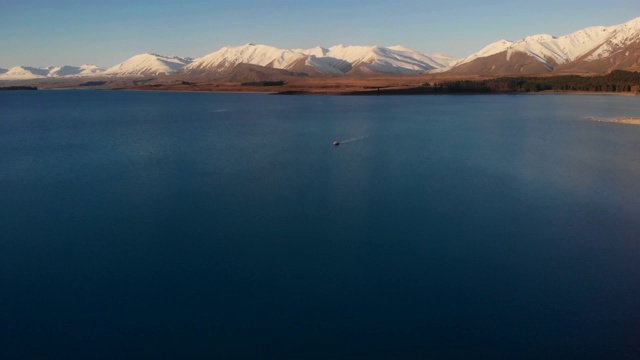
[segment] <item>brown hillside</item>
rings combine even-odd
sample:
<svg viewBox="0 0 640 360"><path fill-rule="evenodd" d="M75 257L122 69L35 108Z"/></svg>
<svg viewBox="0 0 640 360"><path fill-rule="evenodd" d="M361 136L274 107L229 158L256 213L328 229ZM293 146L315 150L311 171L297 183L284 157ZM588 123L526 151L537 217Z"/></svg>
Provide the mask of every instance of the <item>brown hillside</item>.
<svg viewBox="0 0 640 360"><path fill-rule="evenodd" d="M503 75L526 74L544 74L553 71L553 67L549 67L535 59L535 58L524 53L518 52L512 53L507 61L507 51L486 57L476 59L468 63L457 66L445 73L450 74L488 75Z"/></svg>
<svg viewBox="0 0 640 360"><path fill-rule="evenodd" d="M218 78L222 81L233 82L246 82L269 81L277 81L281 80L288 81L304 77L308 77L309 74L302 72L296 72L249 64L237 64L232 70L225 74L223 74Z"/></svg>

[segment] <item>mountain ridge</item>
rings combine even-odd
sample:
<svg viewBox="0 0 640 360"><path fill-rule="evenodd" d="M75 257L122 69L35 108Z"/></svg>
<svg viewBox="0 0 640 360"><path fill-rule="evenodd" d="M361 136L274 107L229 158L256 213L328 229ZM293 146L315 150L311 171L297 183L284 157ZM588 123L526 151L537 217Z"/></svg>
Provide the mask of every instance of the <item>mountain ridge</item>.
<svg viewBox="0 0 640 360"><path fill-rule="evenodd" d="M144 76L167 75L171 74L191 63L194 59L175 56L167 56L150 53L143 53L132 57L120 63L105 70L101 75L112 76Z"/></svg>
<svg viewBox="0 0 640 360"><path fill-rule="evenodd" d="M328 48L318 46L310 49L297 49L291 50L278 48L267 45L252 43L239 46L227 46L213 53L203 56L177 72L192 75L207 73L215 73L222 74L237 65L242 63L292 71L316 72L323 74L345 74L355 71L369 71L382 73L405 74L414 74L445 67L441 62L449 62L456 59L442 55L438 55L438 62L427 55L407 48L394 48L378 46L352 46L338 45Z"/></svg>
<svg viewBox="0 0 640 360"><path fill-rule="evenodd" d="M251 78L257 73L276 75L277 71L257 71L255 66L285 71L288 76L369 76L375 74L414 75L444 73L458 75L486 75L565 73L604 73L616 70L640 70L640 16L619 25L607 26L592 26L564 35L534 34L515 41L502 39L487 45L471 55L461 59L437 53L422 53L400 45L389 46L371 45L336 45L329 47L318 46L307 49L283 49L267 45L250 43L238 46L226 46L214 52L195 59L191 58L145 53L139 54L104 70L94 65L72 66L68 65L43 67L17 66L7 69L0 69L0 80L34 80L52 78L81 77L144 77L169 75L206 76L213 79L243 76L238 73L248 74L249 68L237 68L242 64L252 65Z"/></svg>
<svg viewBox="0 0 640 360"><path fill-rule="evenodd" d="M19 66L13 67L7 70L0 69L0 80L27 80L53 78L89 77L101 74L104 70L95 65L87 64L79 66L72 66L68 65L58 66L54 66L38 68L29 66Z"/></svg>
<svg viewBox="0 0 640 360"><path fill-rule="evenodd" d="M622 24L610 26L598 26L588 27L569 34L556 37L548 34L537 34L515 41L504 40L491 44L461 61L450 69L449 72L459 74L495 74L553 72L559 69L566 72L588 69L592 72L601 73L617 69L626 69L635 67L636 63L628 64L623 61L618 61L617 66L585 66L587 63L609 58L623 49L634 45L640 48L640 17ZM539 64L535 64L531 61L536 60ZM633 49L625 49L631 53Z"/></svg>

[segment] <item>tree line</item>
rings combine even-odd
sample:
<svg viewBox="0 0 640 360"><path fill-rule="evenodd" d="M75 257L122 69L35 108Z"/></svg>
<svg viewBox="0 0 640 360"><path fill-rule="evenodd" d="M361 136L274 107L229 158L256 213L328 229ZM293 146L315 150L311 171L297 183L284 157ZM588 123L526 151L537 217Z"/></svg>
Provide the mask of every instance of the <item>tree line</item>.
<svg viewBox="0 0 640 360"><path fill-rule="evenodd" d="M433 87L441 89L445 92L458 93L523 92L558 91L616 92L631 92L640 93L640 73L620 70L616 70L608 74L599 76L586 76L568 75L545 77L503 77L485 80L468 80L446 81L433 84Z"/></svg>

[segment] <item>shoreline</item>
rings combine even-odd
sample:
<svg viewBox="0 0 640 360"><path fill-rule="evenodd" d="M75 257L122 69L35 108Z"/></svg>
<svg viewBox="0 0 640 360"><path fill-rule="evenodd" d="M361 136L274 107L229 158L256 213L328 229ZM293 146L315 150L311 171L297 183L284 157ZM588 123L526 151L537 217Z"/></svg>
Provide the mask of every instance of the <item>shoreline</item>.
<svg viewBox="0 0 640 360"><path fill-rule="evenodd" d="M160 76L114 78L110 77L26 80L22 81L0 82L0 86L36 86L40 89L83 89L106 90L167 91L185 92L260 93L288 95L346 95L369 96L408 95L475 95L479 94L500 95L541 94L550 95L603 95L636 96L640 95L640 74L626 71L617 71L608 74L540 75L530 75L516 74L499 76L451 74L442 73L413 75L391 74L376 74L341 76L294 76L290 74L254 73L231 75L224 77L176 74Z"/></svg>
<svg viewBox="0 0 640 360"><path fill-rule="evenodd" d="M54 87L38 88L37 90L45 91L50 90L85 90L108 91L135 91L197 93L201 92L212 93L235 93L260 94L294 96L307 96L311 95L322 96L398 96L403 95L407 96L468 95L595 95L618 96L627 96L631 97L640 95L632 92L574 91L555 91L551 90L534 92L502 91L489 92L483 91L473 92L469 91L465 92L451 91L435 91L429 88L410 87L381 89L380 91L368 89L340 89L333 90L313 88L305 89L290 89L286 90L280 89L276 90L271 87L248 87L244 88L232 87L218 87L187 88L168 86L136 86L132 87L97 88L91 87ZM21 89L11 89L14 90L23 90Z"/></svg>
<svg viewBox="0 0 640 360"><path fill-rule="evenodd" d="M544 90L521 86L515 89L503 84L486 84L487 78L476 77L472 78L457 76L387 76L365 77L328 77L287 79L282 81L258 82L242 82L210 79L194 79L172 75L167 77L142 79L133 78L123 79L98 79L94 81L84 81L87 79L64 80L30 81L16 82L4 84L0 81L0 87L36 87L40 90L66 89L85 90L115 90L193 92L242 93L259 93L285 95L338 95L361 96L432 95L595 95L640 96L640 85L631 87L627 86L624 91L615 91L565 90ZM504 77L495 80L505 82Z"/></svg>
<svg viewBox="0 0 640 360"><path fill-rule="evenodd" d="M640 125L640 118L638 117L626 117L610 118L598 119L591 117L587 117L587 120L594 121L592 122L609 123L623 124L636 125Z"/></svg>
<svg viewBox="0 0 640 360"><path fill-rule="evenodd" d="M617 118L611 119L611 121L609 122L625 124L640 125L640 118L637 118L630 117L626 118Z"/></svg>
<svg viewBox="0 0 640 360"><path fill-rule="evenodd" d="M342 83L316 86L309 86L296 83L279 86L246 86L238 84L228 83L226 84L192 84L188 85L174 84L156 84L128 86L124 84L109 87L97 86L79 86L75 85L51 86L24 85L0 87L0 90L69 90L124 91L177 92L239 93L279 95L300 95L363 96L396 96L403 95L407 96L452 95L595 95L618 96L640 96L640 93L630 92L553 90L533 91L461 91L444 88L427 86L418 86L406 84L393 86L363 86L359 84L346 84Z"/></svg>

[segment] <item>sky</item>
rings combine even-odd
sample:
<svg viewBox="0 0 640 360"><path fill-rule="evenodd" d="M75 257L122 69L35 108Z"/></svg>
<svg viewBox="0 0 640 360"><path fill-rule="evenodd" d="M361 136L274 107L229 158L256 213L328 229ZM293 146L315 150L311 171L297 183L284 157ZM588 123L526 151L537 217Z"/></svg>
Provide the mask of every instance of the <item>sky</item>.
<svg viewBox="0 0 640 360"><path fill-rule="evenodd" d="M534 0L486 1L376 0L355 1L343 0L208 0L0 0L0 68L7 69L14 66L45 66L94 64L106 68L117 64L134 55L147 52L197 58L213 52L224 46L250 43L265 44L281 48L310 48L318 45L328 47L339 44L350 45L402 45L425 53L441 53L458 57L465 57L500 39L517 40L526 36L543 33L560 36L591 26L620 24L640 16L640 0L591 1Z"/></svg>

